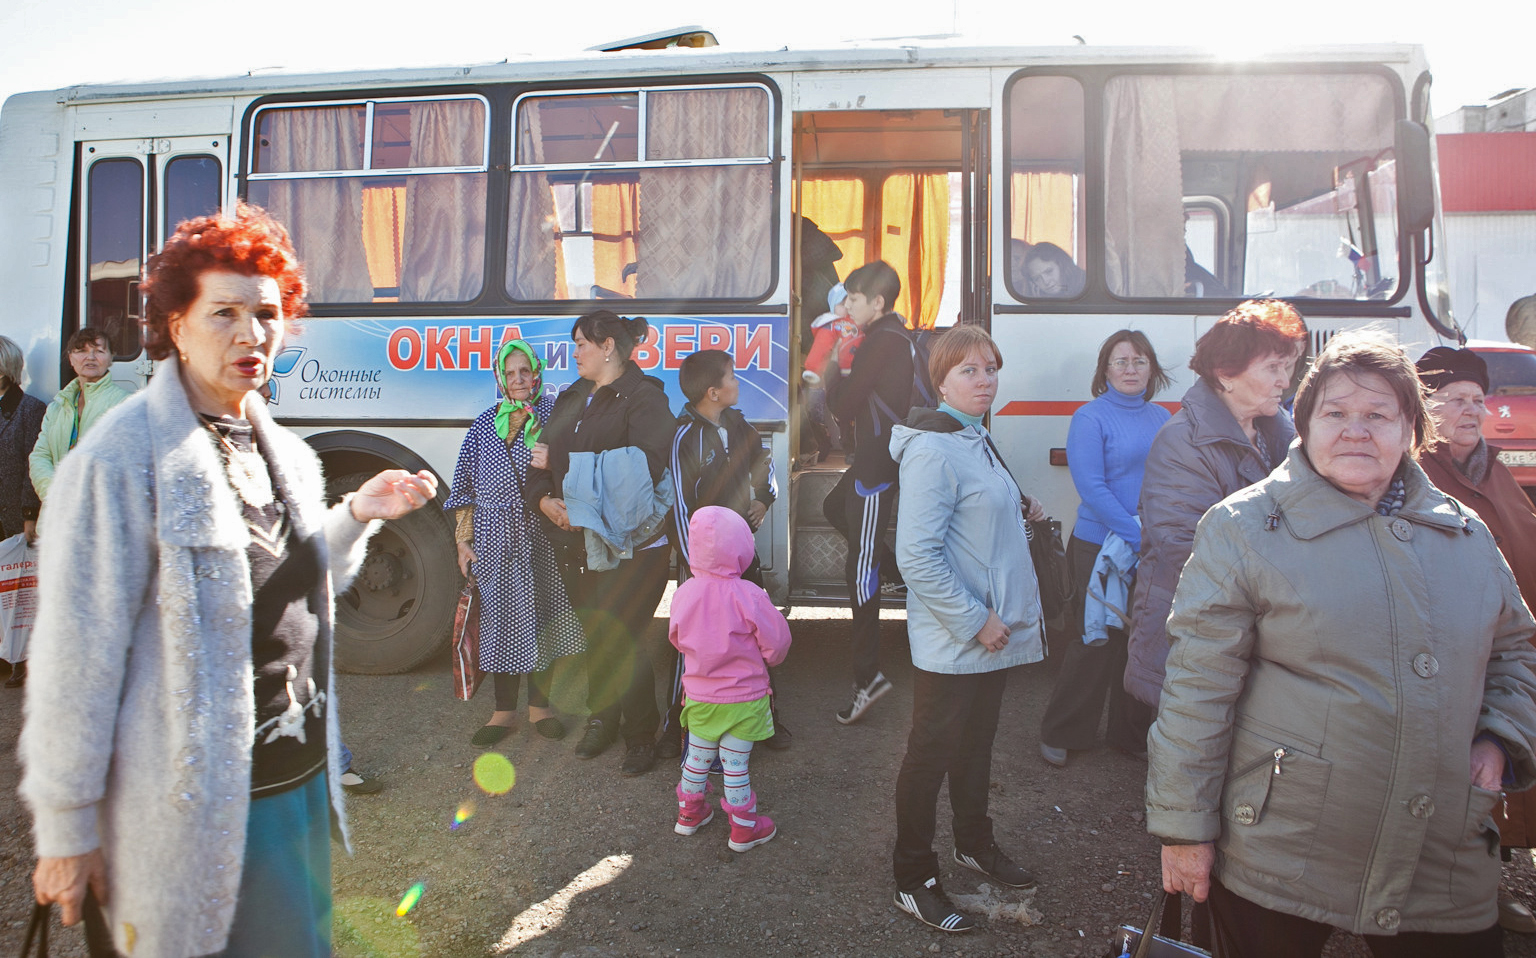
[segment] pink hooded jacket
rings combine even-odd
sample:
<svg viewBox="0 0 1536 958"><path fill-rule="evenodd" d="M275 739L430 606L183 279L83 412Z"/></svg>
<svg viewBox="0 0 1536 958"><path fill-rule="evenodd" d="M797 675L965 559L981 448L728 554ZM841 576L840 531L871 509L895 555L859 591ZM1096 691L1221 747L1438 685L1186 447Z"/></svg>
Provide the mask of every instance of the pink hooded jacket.
<svg viewBox="0 0 1536 958"><path fill-rule="evenodd" d="M684 694L693 701L723 704L756 701L769 693L767 666L783 662L792 640L787 622L762 589L740 578L755 554L751 529L740 515L724 507L710 506L696 510L689 523L689 553L693 577L677 589L672 600L669 639L685 658Z"/></svg>

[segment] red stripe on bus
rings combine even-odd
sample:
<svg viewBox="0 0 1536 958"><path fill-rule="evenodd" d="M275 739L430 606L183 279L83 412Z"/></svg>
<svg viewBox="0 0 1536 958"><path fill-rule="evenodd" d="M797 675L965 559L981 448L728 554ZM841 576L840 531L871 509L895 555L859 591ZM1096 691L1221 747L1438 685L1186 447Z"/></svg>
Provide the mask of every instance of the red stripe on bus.
<svg viewBox="0 0 1536 958"><path fill-rule="evenodd" d="M1006 416L1070 416L1087 403L1080 401L1010 401L995 415ZM1177 412L1180 407L1180 402L1162 402L1156 403L1171 412Z"/></svg>

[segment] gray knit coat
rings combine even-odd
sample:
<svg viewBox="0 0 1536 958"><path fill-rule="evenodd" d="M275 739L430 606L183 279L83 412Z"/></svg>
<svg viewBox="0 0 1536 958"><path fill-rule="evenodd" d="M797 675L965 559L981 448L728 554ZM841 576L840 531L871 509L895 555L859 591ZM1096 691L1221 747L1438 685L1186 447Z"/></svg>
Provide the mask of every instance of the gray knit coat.
<svg viewBox="0 0 1536 958"><path fill-rule="evenodd" d="M40 534L39 610L34 631L20 756L25 768L20 792L33 813L37 851L40 856L73 856L101 847L106 860L110 902L105 910L117 949L124 955L187 958L225 949L243 868L255 713L251 648L251 588L247 554L249 533L216 449L189 404L174 357L162 363L149 387L120 405L81 441L56 472ZM275 489L290 504L293 537L316 537L324 574L312 599L327 610L362 560L367 538L380 523L358 523L345 502L327 511L319 461L305 442L272 422L261 403L247 410L259 444L267 451ZM333 674L326 717L331 805L345 835L337 762L339 734ZM317 667L330 668L333 616L322 615L316 650Z"/></svg>

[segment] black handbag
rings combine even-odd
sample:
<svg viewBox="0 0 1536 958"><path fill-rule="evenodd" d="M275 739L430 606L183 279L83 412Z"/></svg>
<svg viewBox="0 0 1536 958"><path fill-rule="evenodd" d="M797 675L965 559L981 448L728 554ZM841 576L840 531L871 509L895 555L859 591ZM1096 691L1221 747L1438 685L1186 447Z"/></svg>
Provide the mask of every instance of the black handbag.
<svg viewBox="0 0 1536 958"><path fill-rule="evenodd" d="M1048 517L1041 520L1026 520L1026 534L1037 580L1043 618L1048 621L1059 621L1067 613L1074 595L1073 578L1062 536L1060 521ZM985 441L1005 470L1011 471L989 435ZM1021 492L1021 508L1027 516L1031 501Z"/></svg>
<svg viewBox="0 0 1536 958"><path fill-rule="evenodd" d="M1180 940L1180 912L1178 896L1169 897L1160 886L1153 898L1152 906L1144 927L1154 931L1149 936L1142 929L1131 925L1122 925L1113 938L1108 958L1212 958L1212 953Z"/></svg>
<svg viewBox="0 0 1536 958"><path fill-rule="evenodd" d="M1036 573L1043 616L1048 621L1059 619L1066 614L1074 597L1073 578L1063 541L1060 521L1048 517L1042 520L1032 520L1027 522L1030 551Z"/></svg>
<svg viewBox="0 0 1536 958"><path fill-rule="evenodd" d="M49 953L49 929L51 922L51 905L34 904L32 914L19 958L45 958ZM34 952L34 940L37 946Z"/></svg>
<svg viewBox="0 0 1536 958"><path fill-rule="evenodd" d="M92 958L118 958L104 914L92 891L88 889L82 905L82 916L88 955ZM47 958L50 950L49 938L52 915L52 904L35 904L20 954L21 958Z"/></svg>

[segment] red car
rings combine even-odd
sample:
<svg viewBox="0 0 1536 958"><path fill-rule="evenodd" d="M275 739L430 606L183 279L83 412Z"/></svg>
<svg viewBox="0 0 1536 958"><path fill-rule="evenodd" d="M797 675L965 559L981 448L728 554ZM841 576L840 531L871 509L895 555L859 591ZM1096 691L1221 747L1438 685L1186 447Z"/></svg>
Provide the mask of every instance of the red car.
<svg viewBox="0 0 1536 958"><path fill-rule="evenodd" d="M1536 490L1536 350L1514 343L1472 340L1466 346L1484 359L1488 367L1490 386L1486 401L1488 414L1484 424L1484 434L1487 441L1500 449L1499 457L1529 494Z"/></svg>

